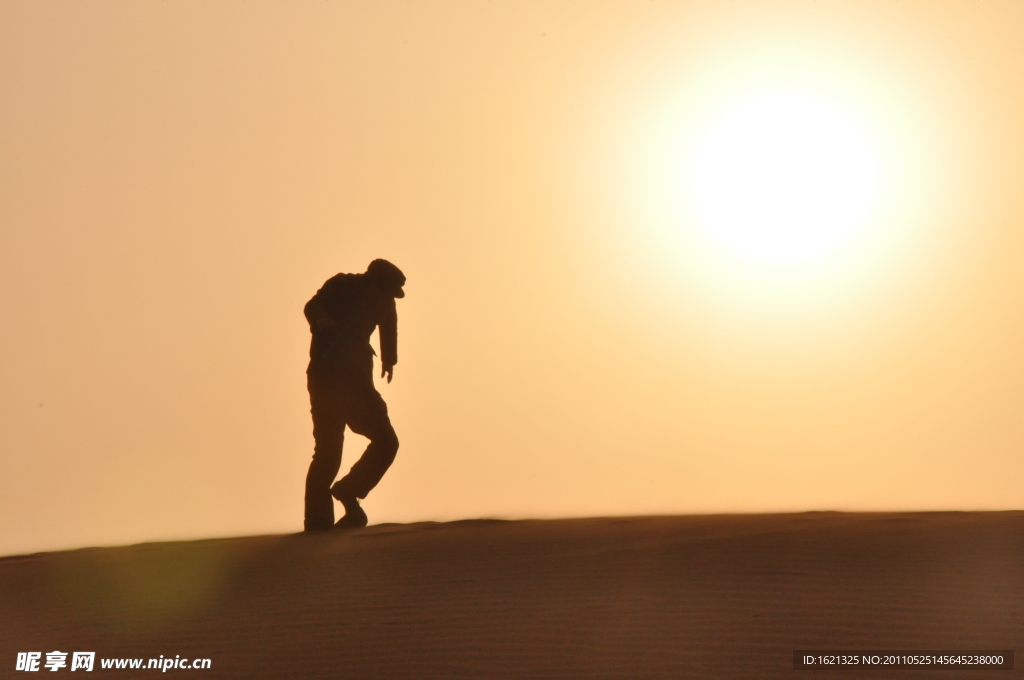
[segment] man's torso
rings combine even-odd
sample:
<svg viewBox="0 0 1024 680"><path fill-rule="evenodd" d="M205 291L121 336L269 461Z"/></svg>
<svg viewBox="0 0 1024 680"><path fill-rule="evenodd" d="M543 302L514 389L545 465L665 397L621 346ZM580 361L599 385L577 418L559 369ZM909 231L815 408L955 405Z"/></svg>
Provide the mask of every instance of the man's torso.
<svg viewBox="0 0 1024 680"><path fill-rule="evenodd" d="M373 350L370 344L370 339L376 327L387 322L389 311L393 314L394 300L377 289L361 274L338 274L325 283L306 307L306 315L310 325L312 336L310 351L310 368L347 366L353 368L372 367ZM326 327L320 327L318 321L324 316L330 317Z"/></svg>

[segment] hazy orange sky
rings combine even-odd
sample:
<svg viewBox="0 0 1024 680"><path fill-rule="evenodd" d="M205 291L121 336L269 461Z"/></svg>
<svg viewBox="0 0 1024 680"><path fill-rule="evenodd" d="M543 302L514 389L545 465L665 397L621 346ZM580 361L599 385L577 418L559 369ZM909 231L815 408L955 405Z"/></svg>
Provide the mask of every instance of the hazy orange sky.
<svg viewBox="0 0 1024 680"><path fill-rule="evenodd" d="M387 257L408 274L407 297L399 301L399 358L393 384L380 386L402 444L395 465L365 503L371 522L664 513L1021 508L1024 463L1024 3L996 2L354 2L0 3L0 514L0 554L126 542L301 530L303 479L313 447L304 378L309 336L301 308L326 278ZM824 98L858 121L877 146L887 193L855 244L801 271L740 265L699 239L672 167L733 102L775 87ZM366 443L349 435L343 470Z"/></svg>

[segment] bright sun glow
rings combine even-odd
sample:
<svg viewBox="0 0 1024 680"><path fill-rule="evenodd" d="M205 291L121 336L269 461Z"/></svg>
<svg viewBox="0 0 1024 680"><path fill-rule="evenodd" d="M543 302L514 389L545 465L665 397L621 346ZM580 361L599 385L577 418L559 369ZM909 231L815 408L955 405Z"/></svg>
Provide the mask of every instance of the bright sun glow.
<svg viewBox="0 0 1024 680"><path fill-rule="evenodd" d="M685 198L701 229L731 256L757 266L788 267L817 264L842 250L870 218L879 196L879 165L872 141L850 116L820 101L801 95L774 95L752 98L726 112L700 134L685 164Z"/></svg>

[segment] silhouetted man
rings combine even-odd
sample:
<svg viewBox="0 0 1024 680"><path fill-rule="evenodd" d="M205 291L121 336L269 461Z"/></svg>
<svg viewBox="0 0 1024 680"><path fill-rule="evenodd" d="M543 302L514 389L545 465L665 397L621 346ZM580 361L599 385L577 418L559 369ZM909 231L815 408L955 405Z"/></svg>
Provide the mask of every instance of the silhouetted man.
<svg viewBox="0 0 1024 680"><path fill-rule="evenodd" d="M373 349L370 344L371 334L378 326L383 377L390 383L397 360L397 316L395 299L404 297L405 275L387 260L375 259L363 274L339 274L326 281L303 309L312 334L307 381L310 396L315 447L305 486L305 531L329 529L335 526L332 496L341 502L347 514L336 524L340 527L364 527L368 519L359 503L378 483L395 458L399 443L388 416L387 407L373 383ZM346 476L331 486L340 468L345 425L371 442Z"/></svg>

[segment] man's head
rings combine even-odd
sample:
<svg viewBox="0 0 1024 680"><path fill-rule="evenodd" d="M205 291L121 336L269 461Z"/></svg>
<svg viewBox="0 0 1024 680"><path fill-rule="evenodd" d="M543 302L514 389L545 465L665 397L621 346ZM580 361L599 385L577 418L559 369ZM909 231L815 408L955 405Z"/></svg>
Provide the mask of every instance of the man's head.
<svg viewBox="0 0 1024 680"><path fill-rule="evenodd" d="M396 298L402 298L405 294L402 288L406 281L406 277L396 266L384 259L375 259L369 265L366 271L366 276L377 286L391 295Z"/></svg>

